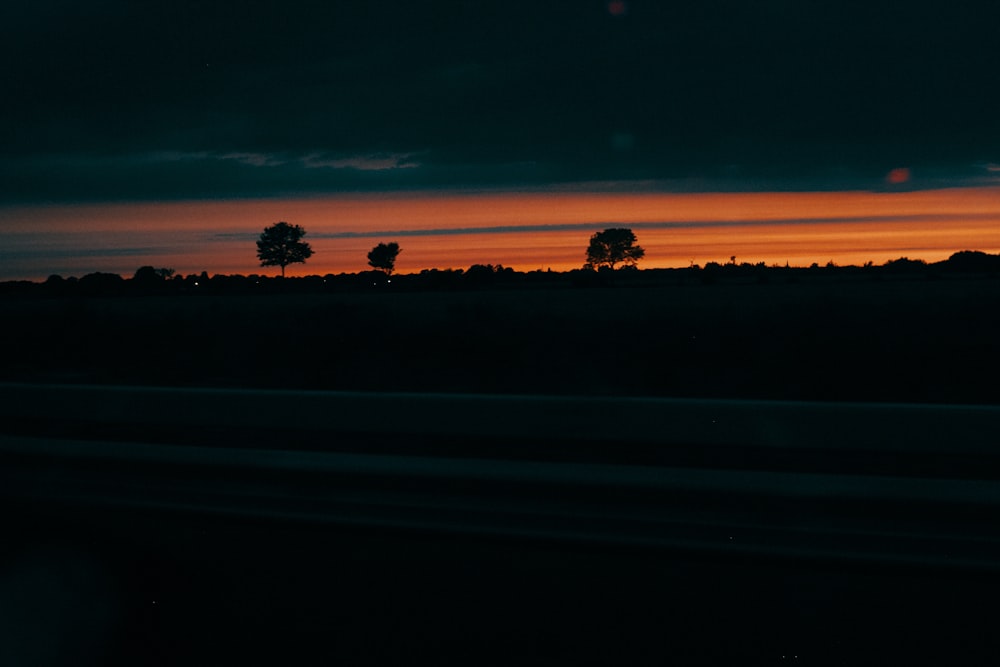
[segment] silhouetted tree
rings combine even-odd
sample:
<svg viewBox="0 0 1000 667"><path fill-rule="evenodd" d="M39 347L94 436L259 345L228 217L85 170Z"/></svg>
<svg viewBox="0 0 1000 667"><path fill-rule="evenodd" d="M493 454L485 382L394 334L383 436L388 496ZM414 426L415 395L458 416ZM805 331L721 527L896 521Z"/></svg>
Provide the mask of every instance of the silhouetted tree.
<svg viewBox="0 0 1000 667"><path fill-rule="evenodd" d="M124 280L121 275L117 274L101 272L94 272L83 276L79 281L79 286L82 293L93 295L96 294L100 295L111 294L119 292Z"/></svg>
<svg viewBox="0 0 1000 667"><path fill-rule="evenodd" d="M882 270L888 273L910 273L923 272L927 267L925 260L912 260L907 257L901 257L894 260L888 260L884 265Z"/></svg>
<svg viewBox="0 0 1000 667"><path fill-rule="evenodd" d="M44 287L48 293L61 294L65 292L67 287L67 282L60 274L53 274L48 277L44 283Z"/></svg>
<svg viewBox="0 0 1000 667"><path fill-rule="evenodd" d="M148 266L143 266L136 270L130 282L130 287L141 292L150 293L161 290L165 282L163 276L156 268Z"/></svg>
<svg viewBox="0 0 1000 667"><path fill-rule="evenodd" d="M138 268L133 276L132 280L138 283L151 284L155 284L163 282L166 278L174 273L173 269L158 269L149 265Z"/></svg>
<svg viewBox="0 0 1000 667"><path fill-rule="evenodd" d="M257 243L258 250L257 254L262 266L279 266L281 270L281 275L284 276L286 266L292 263L304 263L313 253L309 244L301 240L306 231L300 226L281 221L264 229Z"/></svg>
<svg viewBox="0 0 1000 667"><path fill-rule="evenodd" d="M396 259L401 250L397 242L391 242L389 243L380 243L371 250L367 256L369 265L375 269L382 271L388 276L393 272Z"/></svg>
<svg viewBox="0 0 1000 667"><path fill-rule="evenodd" d="M645 250L636 244L636 237L630 229L624 228L612 228L596 233L592 236L586 254L587 260L583 268L593 268L607 267L613 270L617 264L633 265L644 256Z"/></svg>
<svg viewBox="0 0 1000 667"><path fill-rule="evenodd" d="M946 267L950 270L973 272L995 272L1000 270L1000 255L993 255L980 251L963 250L952 254L945 263Z"/></svg>
<svg viewBox="0 0 1000 667"><path fill-rule="evenodd" d="M499 272L503 271L503 267L498 265L496 267L491 264L475 264L470 266L464 275L464 280L467 284L476 285L486 285L493 284Z"/></svg>

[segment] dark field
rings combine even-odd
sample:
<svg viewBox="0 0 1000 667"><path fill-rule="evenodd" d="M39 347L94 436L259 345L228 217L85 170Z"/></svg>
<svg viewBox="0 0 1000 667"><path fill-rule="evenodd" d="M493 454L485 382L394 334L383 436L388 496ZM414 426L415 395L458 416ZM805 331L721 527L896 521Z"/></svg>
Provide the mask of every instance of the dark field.
<svg viewBox="0 0 1000 667"><path fill-rule="evenodd" d="M644 273L616 285L582 286L567 282L437 289L379 286L244 293L215 289L168 294L56 295L23 290L2 296L4 364L0 386L0 514L11 538L0 542L0 663L13 665L432 664L450 665L985 664L999 649L988 604L1000 591L1000 548L994 529L1000 516L1000 457L993 450L996 409L724 402L516 399L462 394L525 394L1000 404L997 324L1000 280L986 276L878 276L840 272L788 280L746 278L706 281ZM447 392L445 396L140 389L128 385Z"/></svg>
<svg viewBox="0 0 1000 667"><path fill-rule="evenodd" d="M488 289L395 291L395 286L331 293L125 295L110 297L6 296L2 302L5 323L0 339L8 359L0 373L1 380L57 382L354 390L746 398L973 403L1000 403L1000 308L1000 279L949 275L943 278L893 276L885 280L858 275L834 275L799 281L687 282L667 280L615 287L576 287L559 283Z"/></svg>

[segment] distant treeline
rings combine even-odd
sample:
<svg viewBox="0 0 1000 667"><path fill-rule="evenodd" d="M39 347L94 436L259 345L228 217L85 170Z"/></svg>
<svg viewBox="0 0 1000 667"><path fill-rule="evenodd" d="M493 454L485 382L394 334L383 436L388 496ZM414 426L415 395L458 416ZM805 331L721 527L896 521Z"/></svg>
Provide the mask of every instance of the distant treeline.
<svg viewBox="0 0 1000 667"><path fill-rule="evenodd" d="M617 269L578 269L565 272L541 271L519 272L501 265L477 264L465 269L429 269L413 274L387 275L380 271L318 275L286 278L253 274L245 276L201 273L182 276L167 268L140 267L130 279L114 273L94 272L78 278L53 275L43 282L11 281L0 283L0 294L67 296L109 296L202 293L220 294L340 292L378 289L398 291L449 290L493 288L526 288L534 285L578 287L641 286L667 284L712 284L720 282L743 282L796 281L829 276L881 279L900 276L940 278L950 275L1000 276L1000 255L968 250L955 253L946 260L934 263L903 257L878 266L870 262L862 266L839 266L833 263L798 267L731 261L671 269L639 269L630 265Z"/></svg>

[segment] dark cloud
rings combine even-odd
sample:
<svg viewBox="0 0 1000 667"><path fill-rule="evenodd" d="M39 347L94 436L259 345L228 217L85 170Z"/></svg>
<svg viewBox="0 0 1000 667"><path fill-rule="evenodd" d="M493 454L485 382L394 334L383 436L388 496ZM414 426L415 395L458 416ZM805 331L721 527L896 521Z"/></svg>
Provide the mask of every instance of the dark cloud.
<svg viewBox="0 0 1000 667"><path fill-rule="evenodd" d="M142 256L166 253L170 248L159 246L149 246L147 247L115 247L89 248L85 247L61 248L53 248L49 247L17 249L10 251L5 251L2 256L5 261L79 259L97 257L121 257Z"/></svg>
<svg viewBox="0 0 1000 667"><path fill-rule="evenodd" d="M901 222L940 222L943 226L960 221L972 221L991 220L996 217L989 213L960 214L948 213L942 214L908 215L877 215L857 216L759 219L751 220L723 220L628 222L629 228L636 230L703 228L753 228L763 226L797 226L813 224L854 224L862 226L874 223ZM311 240L324 239L335 239L403 237L454 236L497 234L529 234L571 231L591 232L601 230L620 223L613 220L599 222L442 228L365 230L332 232L312 232L308 235ZM219 232L208 236L209 240L251 242L258 238L259 234L248 232Z"/></svg>
<svg viewBox="0 0 1000 667"><path fill-rule="evenodd" d="M50 0L0 10L0 54L6 63L0 83L10 95L0 111L0 197L9 200L232 196L403 187L456 187L494 182L516 184L598 179L747 177L766 180L851 178L870 179L900 165L936 170L1000 162L1000 117L990 101L1000 79L1000 7L991 2L831 2L706 0L698 3L628 2L626 12L610 13L606 2L425 1L316 2L257 0L234 5L199 1L73 3ZM361 169L379 156L409 156L408 168ZM270 156L257 163L223 156Z"/></svg>

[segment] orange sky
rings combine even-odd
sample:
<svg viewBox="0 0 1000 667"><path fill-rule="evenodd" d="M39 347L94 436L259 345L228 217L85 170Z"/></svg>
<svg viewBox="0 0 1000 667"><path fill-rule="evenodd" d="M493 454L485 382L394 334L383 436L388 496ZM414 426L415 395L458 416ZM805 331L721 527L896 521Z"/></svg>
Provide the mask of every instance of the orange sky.
<svg viewBox="0 0 1000 667"><path fill-rule="evenodd" d="M52 273L76 275L99 270L130 274L143 263L174 268L180 273L272 273L256 262L254 240L264 227L281 219L304 227L316 254L307 264L289 267L289 275L353 272L366 269L366 252L379 241L398 241L403 248L396 269L404 273L430 268L465 268L475 263L499 263L519 270L580 268L590 233L605 226L632 226L647 254L640 267L672 267L728 261L734 254L739 262L803 265L833 261L839 264L879 263L902 256L936 261L964 248L1000 253L1000 187L983 187L899 192L707 193L482 192L358 194L318 198L102 204L7 208L1 211L6 255L0 279L40 279ZM487 227L525 227L524 231L439 233L443 231ZM584 229L531 231L537 225L595 225ZM347 238L330 238L347 232L367 235ZM436 234L411 234L415 230L439 230Z"/></svg>

